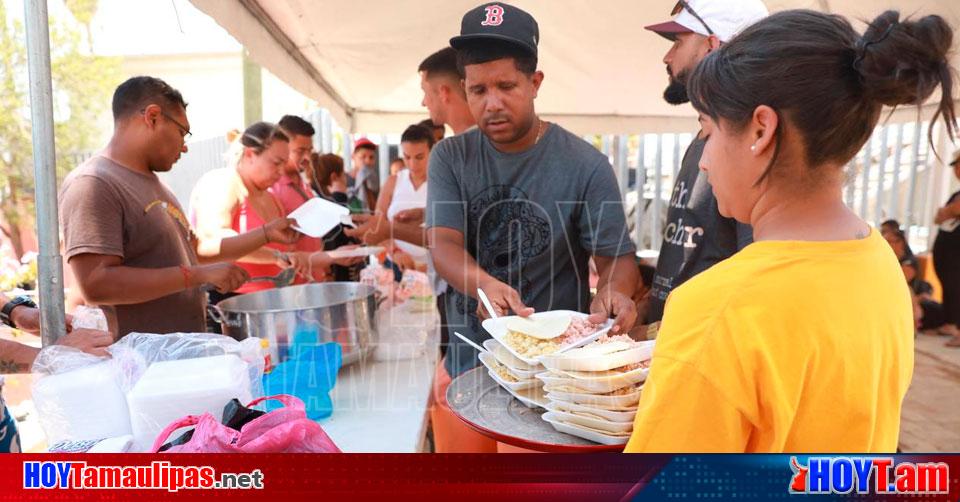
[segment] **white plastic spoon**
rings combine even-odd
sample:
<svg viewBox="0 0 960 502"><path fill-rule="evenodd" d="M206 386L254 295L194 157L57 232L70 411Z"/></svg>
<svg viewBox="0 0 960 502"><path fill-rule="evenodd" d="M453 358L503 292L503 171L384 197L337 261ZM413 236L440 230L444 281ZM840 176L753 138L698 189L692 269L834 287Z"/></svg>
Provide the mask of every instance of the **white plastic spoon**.
<svg viewBox="0 0 960 502"><path fill-rule="evenodd" d="M453 333L462 340L470 345L482 353L487 353L489 351L463 335L457 332Z"/></svg>
<svg viewBox="0 0 960 502"><path fill-rule="evenodd" d="M478 288L477 291L480 299L491 318L495 319L499 317L489 300L481 288Z"/></svg>

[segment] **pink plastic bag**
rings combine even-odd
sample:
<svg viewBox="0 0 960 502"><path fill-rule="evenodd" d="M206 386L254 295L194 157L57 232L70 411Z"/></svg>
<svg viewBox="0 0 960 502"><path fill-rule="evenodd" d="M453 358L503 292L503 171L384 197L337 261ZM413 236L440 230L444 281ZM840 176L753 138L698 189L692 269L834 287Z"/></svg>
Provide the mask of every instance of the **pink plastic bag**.
<svg viewBox="0 0 960 502"><path fill-rule="evenodd" d="M272 411L247 423L238 431L224 425L209 412L199 416L191 415L171 423L157 437L151 451L156 454L173 432L181 427L196 426L191 439L186 443L169 448L163 453L341 453L339 449L318 424L306 417L304 403L292 395L277 395L255 399L246 406L251 407L269 399L274 399L284 403L284 408Z"/></svg>

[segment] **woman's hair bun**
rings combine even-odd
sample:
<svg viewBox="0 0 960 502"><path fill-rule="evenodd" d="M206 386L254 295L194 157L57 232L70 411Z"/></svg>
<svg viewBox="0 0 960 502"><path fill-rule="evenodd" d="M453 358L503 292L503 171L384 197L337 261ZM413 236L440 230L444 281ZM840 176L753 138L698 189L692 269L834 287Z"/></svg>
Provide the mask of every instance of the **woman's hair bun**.
<svg viewBox="0 0 960 502"><path fill-rule="evenodd" d="M939 85L943 91L945 101L950 103L953 77L949 68L948 56L953 40L953 30L943 18L937 15L929 15L916 20L900 20L899 12L891 10L883 13L871 22L865 33L857 43L854 67L860 74L866 99L888 106L919 104L931 96ZM942 106L938 113L943 113L950 124L955 122L952 111L944 110Z"/></svg>

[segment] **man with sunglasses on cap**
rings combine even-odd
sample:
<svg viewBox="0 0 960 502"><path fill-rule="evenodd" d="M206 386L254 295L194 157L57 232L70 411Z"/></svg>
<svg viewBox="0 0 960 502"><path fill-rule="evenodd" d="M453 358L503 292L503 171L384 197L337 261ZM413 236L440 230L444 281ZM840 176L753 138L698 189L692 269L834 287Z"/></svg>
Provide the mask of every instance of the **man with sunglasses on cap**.
<svg viewBox="0 0 960 502"><path fill-rule="evenodd" d="M753 241L750 226L737 223L734 219L721 216L706 175L698 167L706 139L697 136L687 149L670 198L657 267L647 302L645 317L647 323L659 322L662 318L666 299L672 290L714 264L727 258ZM682 0L673 8L673 20L645 27L674 43L664 58L670 83L664 93L664 100L671 104L678 105L688 103L686 79L706 55L730 40L743 29L766 16L768 12L761 0Z"/></svg>
<svg viewBox="0 0 960 502"><path fill-rule="evenodd" d="M537 117L534 102L545 76L537 67L539 31L533 16L508 4L497 2L479 6L463 16L460 35L451 39L463 72L467 103L479 126L438 143L430 158L427 222L431 252L437 272L450 284L445 298L449 328L481 344L488 336L479 323L488 313L478 308L477 290L482 287L498 316L513 314L528 316L534 311L569 310L592 313L591 320L599 323L613 317L613 333L628 332L637 318L631 295L636 283L635 248L627 233L622 200L612 168L605 156L579 137ZM436 376L431 414L437 452L491 451L496 445L468 429L450 411L444 396L451 379L478 365L477 351L458 338L453 338ZM588 259L594 258L600 275L597 296L590 300Z"/></svg>

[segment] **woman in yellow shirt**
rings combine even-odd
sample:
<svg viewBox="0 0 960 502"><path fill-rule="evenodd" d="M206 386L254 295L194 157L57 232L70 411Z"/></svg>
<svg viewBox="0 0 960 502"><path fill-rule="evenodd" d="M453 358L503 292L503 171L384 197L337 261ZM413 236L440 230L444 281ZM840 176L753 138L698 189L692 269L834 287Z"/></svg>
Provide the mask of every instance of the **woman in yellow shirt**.
<svg viewBox="0 0 960 502"><path fill-rule="evenodd" d="M778 13L757 23L705 58L690 77L689 94L708 140L699 166L708 176L722 215L753 225L755 243L680 286L669 297L650 373L643 394L627 452L893 452L897 448L901 405L912 376L914 331L910 295L897 260L882 237L842 203L843 168L866 142L878 121L882 105L921 104L940 86L943 97L937 113L945 119L948 134L955 132L951 77L946 55L952 43L952 30L938 15L904 22L891 10L876 18L861 38L843 17L798 10Z"/></svg>

